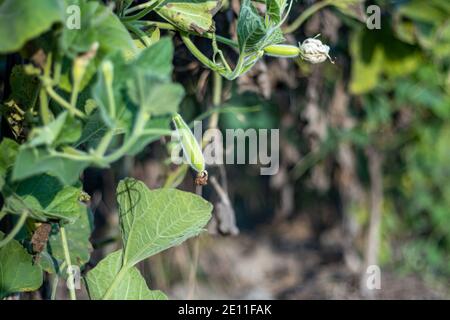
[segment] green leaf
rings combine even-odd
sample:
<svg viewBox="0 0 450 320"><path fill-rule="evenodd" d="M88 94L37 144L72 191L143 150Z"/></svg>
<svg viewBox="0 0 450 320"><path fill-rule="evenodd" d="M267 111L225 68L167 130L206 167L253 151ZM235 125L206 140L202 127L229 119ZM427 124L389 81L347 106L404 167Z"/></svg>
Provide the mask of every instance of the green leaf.
<svg viewBox="0 0 450 320"><path fill-rule="evenodd" d="M149 113L156 116L162 115L170 113L174 113L178 111L178 106L184 95L184 88L179 84L162 82L157 78L152 75L149 75L142 72L138 72L133 79L128 82L128 93L131 99L135 104Z"/></svg>
<svg viewBox="0 0 450 320"><path fill-rule="evenodd" d="M85 206L81 204L80 217L72 223L65 225L67 236L70 255L72 264L79 266L82 266L89 261L92 250L92 246L89 240L93 229L93 217L91 211ZM65 260L59 228L56 232L52 232L49 238L46 251L61 264Z"/></svg>
<svg viewBox="0 0 450 320"><path fill-rule="evenodd" d="M21 246L19 242L15 240L11 240L10 242L0 249L0 299L11 294L18 292L34 291L42 285L43 279L43 274L39 265L34 265L32 256L27 253L26 249ZM0 231L0 239L4 239L4 233Z"/></svg>
<svg viewBox="0 0 450 320"><path fill-rule="evenodd" d="M278 24L282 19L283 18L283 14L287 6L287 0L266 0L266 15L270 18L270 22L274 24Z"/></svg>
<svg viewBox="0 0 450 320"><path fill-rule="evenodd" d="M185 31L194 32L201 34L208 31L214 31L214 25L213 16L217 13L221 6L221 1L215 0L166 0L162 5L155 10L160 16L178 28Z"/></svg>
<svg viewBox="0 0 450 320"><path fill-rule="evenodd" d="M114 289L110 299L115 300L166 300L167 296L159 290L149 290L144 279L136 267L132 267L122 272L120 281ZM102 298L116 277L117 277L122 265L122 250L118 250L110 254L105 258L93 269L87 274L86 280L90 298L94 300L98 300Z"/></svg>
<svg viewBox="0 0 450 320"><path fill-rule="evenodd" d="M70 185L77 181L81 172L90 164L86 161L82 161L70 159L57 155L51 154L46 148L28 148L20 148L13 170L12 177L13 181L21 180L42 173L46 173L54 175L60 179L63 184Z"/></svg>
<svg viewBox="0 0 450 320"><path fill-rule="evenodd" d="M146 258L171 247L178 245L187 239L200 233L211 217L212 205L202 198L194 194L174 189L149 190L142 182L132 179L124 179L119 184L117 191L117 198L119 205L120 221L124 246L124 265L132 266Z"/></svg>
<svg viewBox="0 0 450 320"><path fill-rule="evenodd" d="M172 42L170 38L165 37L160 40L151 46L141 51L141 52L131 64L132 64L135 69L148 72L152 74L157 75L161 77L165 77L169 78L172 72L173 66L172 68L173 51L174 51Z"/></svg>
<svg viewBox="0 0 450 320"><path fill-rule="evenodd" d="M83 128L82 134L78 141L75 143L74 147L78 147L84 144L84 149L88 150L91 149L95 149L103 136L108 130L108 126L104 122L101 114L99 110L95 110L89 117L86 123Z"/></svg>
<svg viewBox="0 0 450 320"><path fill-rule="evenodd" d="M33 177L20 182L15 188L15 194L21 198L19 199L15 196L8 197L5 204L8 209L19 214L25 209L31 210L31 216L39 220L56 219L62 219L66 222L74 222L87 208L78 200L81 193L81 189L75 187L62 185L60 181L54 176L44 174Z"/></svg>
<svg viewBox="0 0 450 320"><path fill-rule="evenodd" d="M241 53L252 53L261 50L266 46L279 43L284 41L283 35L280 29L277 27L272 26L268 27L265 25L264 20L258 13L256 9L253 5L250 0L244 0L241 6L237 27L238 40L239 48Z"/></svg>
<svg viewBox="0 0 450 320"><path fill-rule="evenodd" d="M173 46L170 38L164 38L152 46L142 51L135 61L131 63L133 70L132 76L127 82L128 94L134 104L155 116L177 112L179 104L184 95L184 88L180 85L169 82L172 69Z"/></svg>
<svg viewBox="0 0 450 320"><path fill-rule="evenodd" d="M142 108L154 116L171 113L177 110L180 101L185 93L180 85L171 83L173 48L172 41L168 38L163 38L152 46L145 49L134 59L126 63L119 55L112 56L109 60L114 64L113 92L117 111L115 119L112 117L109 105L106 84L103 73L99 70L97 77L97 82L93 85L92 94L99 107L103 120L107 126L126 132L130 132L137 109ZM123 94L128 89L128 95ZM130 103L130 98L134 105Z"/></svg>
<svg viewBox="0 0 450 320"><path fill-rule="evenodd" d="M13 166L16 156L18 152L19 146L16 142L8 138L4 138L0 144L0 156L1 154L0 161L0 191L3 187L5 182L7 171Z"/></svg>
<svg viewBox="0 0 450 320"><path fill-rule="evenodd" d="M64 28L63 32L62 41L63 49L74 57L79 53L88 51L94 42L99 42L99 53L105 55L116 51L120 51L131 58L138 52L131 36L118 17L110 9L99 2L79 0L66 0L67 6L72 5L76 5L80 7L80 29L74 29Z"/></svg>
<svg viewBox="0 0 450 320"><path fill-rule="evenodd" d="M72 117L69 117L67 111L64 111L57 116L57 118L46 126L33 128L29 136L29 141L25 145L28 147L34 147L46 145L47 146L58 146L62 144L67 144L72 143L78 140L81 134L81 123L77 120Z"/></svg>
<svg viewBox="0 0 450 320"><path fill-rule="evenodd" d="M5 53L17 51L29 40L38 36L49 29L54 23L63 21L64 17L63 4L60 0L41 0L37 1L23 0L4 0L0 5L0 53Z"/></svg>

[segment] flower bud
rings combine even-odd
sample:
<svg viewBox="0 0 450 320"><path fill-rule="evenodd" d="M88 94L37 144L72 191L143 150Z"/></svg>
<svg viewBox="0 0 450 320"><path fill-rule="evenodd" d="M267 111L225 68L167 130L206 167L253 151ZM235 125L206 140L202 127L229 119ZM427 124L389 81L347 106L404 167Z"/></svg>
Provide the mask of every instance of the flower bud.
<svg viewBox="0 0 450 320"><path fill-rule="evenodd" d="M75 86L78 86L81 82L83 77L84 77L87 67L89 63L95 56L97 52L99 46L98 42L95 42L87 52L77 57L74 61L72 72L73 81Z"/></svg>
<svg viewBox="0 0 450 320"><path fill-rule="evenodd" d="M279 44L275 45L271 45L264 48L264 53L267 55L277 57L281 57L294 58L299 56L301 52L299 48L295 46L291 45L282 44Z"/></svg>
<svg viewBox="0 0 450 320"><path fill-rule="evenodd" d="M307 38L301 45L299 42L301 54L300 55L302 59L314 64L320 63L324 62L327 58L333 63L333 62L329 55L330 47L323 44L320 40L313 38Z"/></svg>
<svg viewBox="0 0 450 320"><path fill-rule="evenodd" d="M179 137L185 159L194 170L201 173L205 170L205 162L202 150L197 140L189 127L177 112L172 119Z"/></svg>

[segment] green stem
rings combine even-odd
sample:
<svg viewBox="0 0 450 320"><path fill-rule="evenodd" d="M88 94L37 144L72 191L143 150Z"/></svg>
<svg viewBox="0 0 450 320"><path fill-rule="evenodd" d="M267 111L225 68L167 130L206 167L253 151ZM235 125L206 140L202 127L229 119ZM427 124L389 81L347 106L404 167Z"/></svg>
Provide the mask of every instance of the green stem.
<svg viewBox="0 0 450 320"><path fill-rule="evenodd" d="M113 84L108 81L106 81L106 87L108 102L110 111L110 115L113 120L116 116L116 107L112 85Z"/></svg>
<svg viewBox="0 0 450 320"><path fill-rule="evenodd" d="M51 112L50 112L48 104L48 99L47 94L44 88L41 87L39 95L40 103L40 115L44 126L49 124L51 122L52 118Z"/></svg>
<svg viewBox="0 0 450 320"><path fill-rule="evenodd" d="M142 43L147 47L148 47L152 44L151 43L147 38L146 40L147 35L140 29L132 24L128 22L124 22L124 25L137 36Z"/></svg>
<svg viewBox="0 0 450 320"><path fill-rule="evenodd" d="M51 285L52 285L51 295L50 299L53 300L57 299L56 298L57 291L59 279L59 276L56 274L55 273L52 277L52 281Z"/></svg>
<svg viewBox="0 0 450 320"><path fill-rule="evenodd" d="M52 87L47 85L45 88L49 96L53 99L61 106L66 109L73 115L75 115L81 118L85 118L85 117L84 113L77 109L72 107L73 106L69 103L57 93L54 91Z"/></svg>
<svg viewBox="0 0 450 320"><path fill-rule="evenodd" d="M185 33L181 33L181 37L184 43L189 50L198 60L211 69L215 71L219 71L217 65L203 54L195 45L190 39L189 36Z"/></svg>
<svg viewBox="0 0 450 320"><path fill-rule="evenodd" d="M67 271L72 265L69 250L66 232L65 227L61 226L60 227L61 238L65 259L65 260L67 267ZM69 287L69 291L71 300L76 300L76 298L75 289L73 285L74 281L72 272L70 272L68 276L68 281L71 285Z"/></svg>
<svg viewBox="0 0 450 320"><path fill-rule="evenodd" d="M10 242L17 234L20 231L24 224L28 216L28 212L25 210L23 211L22 211L21 215L18 221L14 227L9 234L0 241L0 248L4 246Z"/></svg>
<svg viewBox="0 0 450 320"><path fill-rule="evenodd" d="M169 129L164 129L150 128L142 131L142 135L156 135L167 136L171 135L173 131Z"/></svg>
<svg viewBox="0 0 450 320"><path fill-rule="evenodd" d="M98 157L102 157L105 153L114 135L114 130L111 129L107 131L107 132L102 138L95 152L95 153Z"/></svg>
<svg viewBox="0 0 450 320"><path fill-rule="evenodd" d="M223 84L222 78L219 73L214 73L213 80L213 100L212 98L213 106L215 107L219 106L221 104L222 88L222 82Z"/></svg>
<svg viewBox="0 0 450 320"><path fill-rule="evenodd" d="M126 16L121 19L123 21L129 22L130 21L138 20L142 18L157 7L159 5L158 0L152 0L148 2L143 4L144 5L139 5L130 9L130 10L136 8L136 7L140 7L140 9L144 9L142 11L132 16ZM138 10L133 10L135 11L129 11L128 13L130 13ZM125 14L127 14L127 10L126 12L125 10Z"/></svg>
<svg viewBox="0 0 450 320"><path fill-rule="evenodd" d="M151 0L149 1L135 6L125 10L125 15L127 15L134 12L144 9L148 8L146 7L151 7L155 1L156 0Z"/></svg>
<svg viewBox="0 0 450 320"><path fill-rule="evenodd" d="M221 75L214 71L213 76L213 94L212 101L213 107L219 107L221 103L222 91L222 87L223 83ZM219 113L217 112L213 113L210 119L209 124L209 128L217 128L219 120Z"/></svg>
<svg viewBox="0 0 450 320"><path fill-rule="evenodd" d="M179 31L176 27L169 23L154 21L135 21L134 24L138 25L141 27L157 27L160 29L168 30L173 31ZM219 35L215 35L217 41L231 47L238 48L239 46L237 42L227 38ZM209 39L213 40L214 35L211 33L204 33L202 34L195 34L193 35L203 37Z"/></svg>
<svg viewBox="0 0 450 320"><path fill-rule="evenodd" d="M113 292L117 286L122 280L128 270L123 264L120 270L114 278L113 282L111 284L102 298L102 300L108 300L111 296Z"/></svg>
<svg viewBox="0 0 450 320"><path fill-rule="evenodd" d="M230 73L223 68L221 68L203 54L195 45L190 39L186 33L181 33L181 37L184 43L191 53L201 62L206 66L212 70L217 72L229 80L234 80L240 75L244 65L245 59L245 55L242 53L240 54L234 71Z"/></svg>
<svg viewBox="0 0 450 320"><path fill-rule="evenodd" d="M292 24L282 28L283 33L291 33L295 31L311 16L316 12L325 7L332 4L332 0L323 0L323 1L315 3L302 12L302 14L297 17Z"/></svg>
<svg viewBox="0 0 450 320"><path fill-rule="evenodd" d="M70 103L72 111L73 110L77 110L76 107L79 91L80 84L79 81L76 81L73 86L72 90Z"/></svg>
<svg viewBox="0 0 450 320"><path fill-rule="evenodd" d="M89 154L84 153L78 154L69 154L71 153L60 152L50 149L49 151L50 155L72 160L77 161L95 161L98 159Z"/></svg>

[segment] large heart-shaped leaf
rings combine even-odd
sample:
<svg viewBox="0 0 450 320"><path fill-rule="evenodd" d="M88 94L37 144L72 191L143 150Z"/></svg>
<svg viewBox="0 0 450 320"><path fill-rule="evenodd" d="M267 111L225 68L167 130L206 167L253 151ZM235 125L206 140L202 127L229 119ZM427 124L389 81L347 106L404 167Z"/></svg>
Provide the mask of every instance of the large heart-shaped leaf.
<svg viewBox="0 0 450 320"><path fill-rule="evenodd" d="M250 0L244 0L241 6L237 27L239 48L241 53L251 53L256 52L262 49L266 46L284 41L283 35L280 29L275 26L266 26L263 19L259 14L253 5Z"/></svg>
<svg viewBox="0 0 450 320"><path fill-rule="evenodd" d="M113 289L109 299L114 300L166 300L167 296L159 290L150 290L147 285L144 279L136 267L132 267L125 270L119 275L121 279ZM110 287L114 280L118 275L121 269L122 263L122 250L119 250L110 254L105 258L93 269L87 275L86 280L90 298L94 300L98 300L102 298Z"/></svg>
<svg viewBox="0 0 450 320"><path fill-rule="evenodd" d="M33 291L37 289L42 285L43 277L42 271L39 265L33 264L33 259L31 255L27 253L26 249L21 246L19 242L15 240L12 240L0 249L0 299L12 293L28 291ZM0 239L4 239L4 233L0 231Z"/></svg>
<svg viewBox="0 0 450 320"><path fill-rule="evenodd" d="M137 72L134 78L128 82L128 92L131 99L135 104L149 113L156 116L177 112L179 103L180 103L184 95L184 89L180 84L164 82L152 75L147 75L143 72Z"/></svg>
<svg viewBox="0 0 450 320"><path fill-rule="evenodd" d="M200 233L211 217L212 205L202 198L194 194L174 189L167 189L149 190L142 182L132 179L125 179L120 182L117 191L117 198L119 205L120 220L124 245L124 265L132 266L146 258L171 247L178 245L187 239Z"/></svg>
<svg viewBox="0 0 450 320"><path fill-rule="evenodd" d="M274 24L279 24L283 16L283 14L287 6L287 0L266 0L266 15L270 18L270 22Z"/></svg>

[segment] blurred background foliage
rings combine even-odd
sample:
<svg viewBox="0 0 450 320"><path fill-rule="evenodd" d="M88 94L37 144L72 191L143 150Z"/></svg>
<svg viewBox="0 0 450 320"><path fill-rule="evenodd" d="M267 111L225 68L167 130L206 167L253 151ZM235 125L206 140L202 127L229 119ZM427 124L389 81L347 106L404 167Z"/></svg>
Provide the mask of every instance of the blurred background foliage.
<svg viewBox="0 0 450 320"><path fill-rule="evenodd" d="M374 208L371 202L379 201L381 219L379 230L381 235L377 257L382 267L406 274L414 274L431 283L440 282L448 287L450 274L450 185L449 181L450 139L449 123L450 109L450 2L437 0L433 1L405 1L331 1L287 36L288 42L294 43L321 33L321 40L331 46L331 54L337 63L312 66L286 60L266 59L234 84L227 84L225 104L243 107L260 106L258 113L225 113L220 116L221 128L281 128L281 170L275 177L259 177L253 168L241 166L227 166L229 188L240 228L254 230L255 225L271 223L306 218L319 239L338 226L342 238L335 240L342 245L343 260L352 270L359 269L367 257L370 223ZM381 29L369 29L364 21L371 15L366 10L371 4L381 7ZM307 8L317 5L321 1L296 1L286 24L290 24ZM225 10L216 17L219 31L223 30L230 10ZM374 157L380 160L380 168L371 172ZM382 183L380 195L374 185L377 175ZM230 1L229 6L234 9L238 2ZM233 21L228 28L233 30Z"/></svg>
<svg viewBox="0 0 450 320"><path fill-rule="evenodd" d="M236 234L239 227L241 235L226 238L205 236L152 258L140 266L146 278L171 296L183 298L350 298L370 295L359 287L366 265L374 262L382 267L382 298L448 297L450 268L450 2L445 0L296 0L285 24L287 42L293 44L321 33L320 39L331 47L330 54L335 62L312 65L290 59L264 58L250 71L235 81L224 81L219 126L223 131L228 128L280 128L280 170L275 176L261 176L256 165L230 165L207 168L212 177L216 176L232 207L223 206L224 200L214 182L203 189L203 196L215 204L214 218L208 231L213 234ZM193 190L192 177L182 167L174 168L168 162L167 141L161 140L150 145L136 157L127 157L107 170L87 169L83 175L84 190L91 195L95 226L93 237L94 253L91 259L92 265L117 245L117 214L115 210L114 187L119 178L130 175L141 179L151 188L161 187L168 176L182 189ZM179 111L188 122L212 108L212 73L201 65L184 46L175 33L174 78L185 86L186 94ZM240 0L223 0L222 8L215 16L217 34L235 39ZM369 29L365 22L372 15L365 10L371 5L379 5L381 29ZM212 55L209 39L196 38L196 44L205 54ZM235 50L223 48L232 57L236 57ZM292 28L303 14L302 25ZM406 280L394 288L398 278ZM310 15L305 15L309 8L315 8Z"/></svg>

